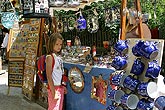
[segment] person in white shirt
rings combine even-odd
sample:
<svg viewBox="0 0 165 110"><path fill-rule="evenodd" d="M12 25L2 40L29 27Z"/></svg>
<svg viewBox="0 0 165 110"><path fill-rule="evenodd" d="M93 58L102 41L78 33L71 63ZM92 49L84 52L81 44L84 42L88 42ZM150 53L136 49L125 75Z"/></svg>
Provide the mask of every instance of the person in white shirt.
<svg viewBox="0 0 165 110"><path fill-rule="evenodd" d="M5 35L5 36L1 45L1 55L3 60L6 60L6 51L8 43L9 35L9 30L5 28L2 29L3 35Z"/></svg>

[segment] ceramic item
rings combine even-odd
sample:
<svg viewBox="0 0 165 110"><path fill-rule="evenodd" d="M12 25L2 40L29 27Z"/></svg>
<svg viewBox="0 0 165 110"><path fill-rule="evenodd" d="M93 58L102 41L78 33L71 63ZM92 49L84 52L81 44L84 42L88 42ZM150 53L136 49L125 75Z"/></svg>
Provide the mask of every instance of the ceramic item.
<svg viewBox="0 0 165 110"><path fill-rule="evenodd" d="M125 68L127 64L127 61L125 57L117 56L116 55L112 62L111 67L112 65L115 69L120 70Z"/></svg>
<svg viewBox="0 0 165 110"><path fill-rule="evenodd" d="M155 79L156 78L157 78L160 73L161 69L161 68L156 60L152 61L148 63L148 68L147 68L145 76L151 78Z"/></svg>
<svg viewBox="0 0 165 110"><path fill-rule="evenodd" d="M50 6L53 6L60 7L64 4L64 0L50 0Z"/></svg>
<svg viewBox="0 0 165 110"><path fill-rule="evenodd" d="M159 96L155 101L154 103L155 107L159 109L160 110L165 110L165 96Z"/></svg>
<svg viewBox="0 0 165 110"><path fill-rule="evenodd" d="M80 5L80 0L69 0L68 2L68 6L72 7L76 7Z"/></svg>
<svg viewBox="0 0 165 110"><path fill-rule="evenodd" d="M133 46L132 51L133 54L138 57L141 56L140 50L144 43L145 42L141 40L137 42L135 46Z"/></svg>
<svg viewBox="0 0 165 110"><path fill-rule="evenodd" d="M158 91L157 92L158 89L157 84L154 82L142 82L144 83L140 83L137 88L137 90L138 94L145 97L156 98Z"/></svg>
<svg viewBox="0 0 165 110"><path fill-rule="evenodd" d="M136 59L133 64L131 69L130 73L132 73L136 75L141 75L144 70L145 65L144 64L140 59Z"/></svg>
<svg viewBox="0 0 165 110"><path fill-rule="evenodd" d="M135 109L136 108L139 101L139 98L134 94L124 94L121 98L121 102L122 104L127 106L129 109Z"/></svg>
<svg viewBox="0 0 165 110"><path fill-rule="evenodd" d="M80 10L80 15L77 21L77 29L82 30L86 29L86 21L83 16Z"/></svg>
<svg viewBox="0 0 165 110"><path fill-rule="evenodd" d="M19 19L19 16L14 12L3 12L1 16L3 16L1 18L1 22L4 27L8 29L11 29L13 26L15 21L19 21L18 17Z"/></svg>
<svg viewBox="0 0 165 110"><path fill-rule="evenodd" d="M126 40L119 40L114 46L114 48L117 52L122 53L127 53L128 51L128 43L127 45L128 41Z"/></svg>
<svg viewBox="0 0 165 110"><path fill-rule="evenodd" d="M114 101L119 104L122 102L120 100L121 98L124 94L125 93L121 90L111 90L108 94L108 98L112 100L113 101Z"/></svg>
<svg viewBox="0 0 165 110"><path fill-rule="evenodd" d="M87 28L90 33L96 33L98 30L99 29L98 18L96 15L89 15L87 19Z"/></svg>
<svg viewBox="0 0 165 110"><path fill-rule="evenodd" d="M130 75L128 76L124 79L124 83L123 84L125 88L127 88L132 91L135 91L138 85L139 83L140 85L140 81L134 78Z"/></svg>
<svg viewBox="0 0 165 110"><path fill-rule="evenodd" d="M73 30L75 27L76 22L74 17L69 17L68 22L68 26L69 30Z"/></svg>
<svg viewBox="0 0 165 110"><path fill-rule="evenodd" d="M126 74L123 72L118 74L112 75L111 83L114 85L124 87L123 85L124 81L124 80L127 76L127 74Z"/></svg>
<svg viewBox="0 0 165 110"><path fill-rule="evenodd" d="M146 99L142 99L138 102L137 107L136 109L139 110L153 110L154 104L153 102L147 101Z"/></svg>
<svg viewBox="0 0 165 110"><path fill-rule="evenodd" d="M145 41L140 49L140 52L142 56L148 59L152 59L156 57L157 56L159 51L157 47L157 44L159 43L155 42Z"/></svg>
<svg viewBox="0 0 165 110"><path fill-rule="evenodd" d="M108 110L123 110L123 108L119 106L110 105L105 109Z"/></svg>
<svg viewBox="0 0 165 110"><path fill-rule="evenodd" d="M61 17L57 22L57 31L58 33L62 33L63 31L63 23Z"/></svg>

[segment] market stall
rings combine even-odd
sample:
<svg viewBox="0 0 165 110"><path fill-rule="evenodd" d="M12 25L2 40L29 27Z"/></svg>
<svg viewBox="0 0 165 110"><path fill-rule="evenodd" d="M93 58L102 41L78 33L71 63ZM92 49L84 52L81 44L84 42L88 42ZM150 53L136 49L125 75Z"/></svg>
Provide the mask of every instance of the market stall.
<svg viewBox="0 0 165 110"><path fill-rule="evenodd" d="M114 108L125 109L142 109L139 105L143 98L149 103L154 103L159 96L156 95L151 94L155 92L152 88L150 93L146 92L147 90L141 87L144 83L151 84L156 88L157 77L160 75L164 44L164 40L158 39L143 39L143 32L141 28L141 22L140 20L139 27L140 38L132 39L125 39L126 13L129 13L126 4L126 0L122 0L122 6L121 8L122 12L120 12L120 7L113 2L107 1L84 1L81 3L76 0L68 3L58 1L56 2L52 0L50 3L50 7L48 7L48 1L44 0L41 4L37 1L32 0L28 1L23 1L23 16L26 22L21 24L19 30L18 27L10 30L10 37L8 46L9 56L9 88L13 86L18 87L22 87L23 95L29 100L34 100L41 105L47 108L47 84L41 82L37 75L37 60L41 55L46 54L47 44L50 34L54 32L61 33L64 38L64 47L62 51L62 55L64 62L65 71L68 77L67 84L68 93L65 96L65 110L102 110ZM141 21L141 11L139 2L137 4L138 16ZM132 100L125 96L127 95L134 98ZM41 8L37 7L40 5L44 6ZM150 66L151 66L154 65L150 71ZM152 70L155 71L152 76ZM140 62L141 66L137 66ZM130 103L126 103L129 99ZM109 5L114 3L116 5ZM117 93L117 100L115 96ZM141 73L139 69L139 68L141 68ZM152 109L154 106L150 106Z"/></svg>

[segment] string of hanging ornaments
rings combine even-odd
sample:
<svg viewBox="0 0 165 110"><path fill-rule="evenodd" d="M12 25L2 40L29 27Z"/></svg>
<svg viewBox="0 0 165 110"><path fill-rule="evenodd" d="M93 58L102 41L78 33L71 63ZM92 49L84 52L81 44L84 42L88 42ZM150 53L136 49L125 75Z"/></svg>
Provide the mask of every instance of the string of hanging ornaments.
<svg viewBox="0 0 165 110"><path fill-rule="evenodd" d="M77 12L69 14L63 13L66 11L54 11L54 15L57 20L57 28L58 32L66 32L68 31L67 29L71 30L71 31L76 28L78 31L82 31L86 29L91 33L96 33L98 31L99 27L99 19L103 18L105 20L105 24L104 27L109 27L117 22L120 22L120 14L119 9L115 7L111 8L104 8L103 12L102 14L98 13L99 11L100 10L96 7L92 7L91 9L83 10L81 9ZM101 15L103 14L104 16ZM63 31L62 30L63 27Z"/></svg>

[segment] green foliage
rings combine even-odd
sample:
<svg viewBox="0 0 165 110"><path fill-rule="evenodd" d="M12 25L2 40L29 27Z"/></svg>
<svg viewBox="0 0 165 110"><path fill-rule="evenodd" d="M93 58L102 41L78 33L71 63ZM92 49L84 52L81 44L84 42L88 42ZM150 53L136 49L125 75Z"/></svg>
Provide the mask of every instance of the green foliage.
<svg viewBox="0 0 165 110"><path fill-rule="evenodd" d="M158 27L160 32L160 38L161 38L165 39L165 25L164 27L165 23L165 0L146 0L148 1L141 0L141 4L143 14L144 13L150 13L151 15L151 20L150 18L148 24L151 29Z"/></svg>

